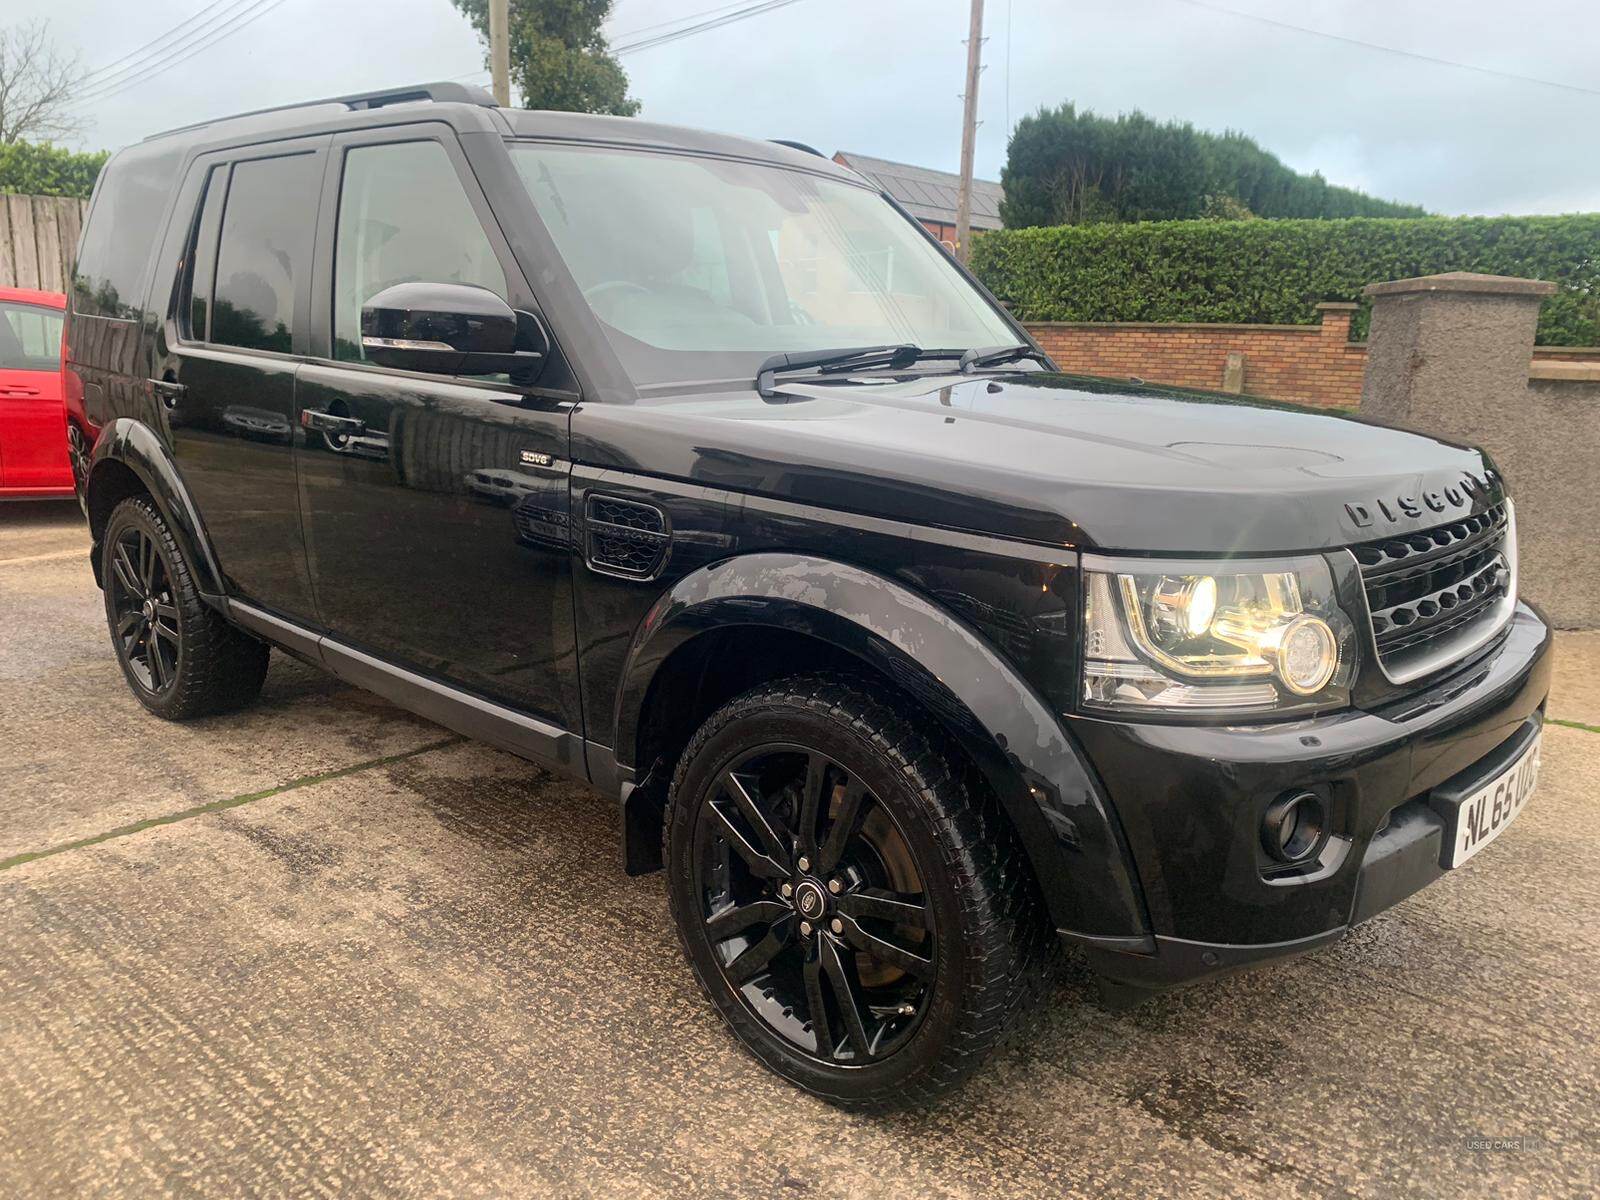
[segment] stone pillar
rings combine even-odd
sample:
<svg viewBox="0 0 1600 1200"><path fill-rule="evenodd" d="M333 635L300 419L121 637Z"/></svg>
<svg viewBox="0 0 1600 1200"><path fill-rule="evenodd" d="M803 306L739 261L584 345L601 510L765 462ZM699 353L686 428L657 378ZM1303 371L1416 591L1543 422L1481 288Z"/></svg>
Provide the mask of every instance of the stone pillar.
<svg viewBox="0 0 1600 1200"><path fill-rule="evenodd" d="M1340 345L1349 343L1351 322L1360 305L1352 302L1336 302L1330 301L1317 304L1315 308L1319 315L1322 341L1326 344Z"/></svg>
<svg viewBox="0 0 1600 1200"><path fill-rule="evenodd" d="M1540 303L1556 286L1535 280L1459 273L1373 284L1365 290L1373 304L1360 415L1445 440L1483 447L1501 471L1516 506L1520 553L1520 590L1562 628L1600 628L1600 469L1600 389L1590 384L1529 382L1533 343Z"/></svg>
<svg viewBox="0 0 1600 1200"><path fill-rule="evenodd" d="M1556 291L1554 284L1524 279L1458 272L1373 284L1364 289L1373 304L1361 406L1362 416L1480 445L1485 431L1498 429L1507 404L1516 404L1526 392L1537 317L1542 298Z"/></svg>

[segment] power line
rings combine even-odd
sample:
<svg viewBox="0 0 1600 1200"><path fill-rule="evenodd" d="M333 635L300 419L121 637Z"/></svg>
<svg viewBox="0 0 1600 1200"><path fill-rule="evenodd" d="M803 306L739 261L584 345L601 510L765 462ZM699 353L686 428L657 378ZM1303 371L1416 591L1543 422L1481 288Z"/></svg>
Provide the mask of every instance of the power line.
<svg viewBox="0 0 1600 1200"><path fill-rule="evenodd" d="M255 0L254 6L239 13L224 25L213 30L197 43L191 42L184 47L182 53L151 65L136 75L120 81L106 90L100 90L80 99L79 103L90 101L97 102L109 99L130 88L160 75L235 34L282 5L287 0Z"/></svg>
<svg viewBox="0 0 1600 1200"><path fill-rule="evenodd" d="M173 59L239 16L260 0L226 0L225 8L196 24L194 18L177 39L156 51L144 54L126 65L95 80L79 92L76 102L96 99L108 94L149 70ZM202 10L195 18L202 16L207 10Z"/></svg>
<svg viewBox="0 0 1600 1200"><path fill-rule="evenodd" d="M765 0L765 2L750 4L731 12L676 30L612 47L612 51L619 56L666 44L718 28L794 4L800 0Z"/></svg>
<svg viewBox="0 0 1600 1200"><path fill-rule="evenodd" d="M1438 65L1480 73L1501 78L1600 97L1600 90L1569 83L1551 80L1401 49L1312 28L1304 27L1257 14L1237 10L1199 0L1174 0L1193 7L1306 35L1332 40L1370 50Z"/></svg>
<svg viewBox="0 0 1600 1200"><path fill-rule="evenodd" d="M161 48L141 55L130 62L87 83L78 95L82 99L102 93L187 48L218 25L231 19L256 0L226 0L225 7L197 24L193 23L176 38Z"/></svg>
<svg viewBox="0 0 1600 1200"><path fill-rule="evenodd" d="M224 4L234 4L239 0L212 0L212 2L196 13L175 25L156 38L112 61L87 73L79 83L86 84L94 80L100 79L108 74L122 74L122 70L113 70L129 60L143 55L148 51L169 40L208 12Z"/></svg>
<svg viewBox="0 0 1600 1200"><path fill-rule="evenodd" d="M741 7L748 0L734 0L734 2L713 8L685 14L672 19L624 31L617 34L613 40L632 38L639 34L667 27L698 18L724 12L730 9Z"/></svg>
<svg viewBox="0 0 1600 1200"><path fill-rule="evenodd" d="M620 56L664 44L714 29L798 2L798 0L764 0L758 3L750 3L746 0L738 0L737 3L683 15L675 19L637 28L618 35L623 39L699 17L710 17L711 19L632 42L611 42L610 53ZM480 80L488 75L488 70L481 68L452 77L454 81Z"/></svg>

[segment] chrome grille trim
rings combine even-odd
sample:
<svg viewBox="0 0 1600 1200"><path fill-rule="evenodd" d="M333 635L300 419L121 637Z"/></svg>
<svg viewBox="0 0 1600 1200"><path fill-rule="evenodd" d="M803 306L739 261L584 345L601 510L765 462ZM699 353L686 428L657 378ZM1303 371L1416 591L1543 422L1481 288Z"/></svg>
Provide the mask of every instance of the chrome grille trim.
<svg viewBox="0 0 1600 1200"><path fill-rule="evenodd" d="M1402 684L1441 670L1481 648L1501 632L1514 614L1517 592L1517 560L1514 510L1509 499L1478 515L1415 533L1350 547L1361 574L1371 634L1379 667L1391 683Z"/></svg>

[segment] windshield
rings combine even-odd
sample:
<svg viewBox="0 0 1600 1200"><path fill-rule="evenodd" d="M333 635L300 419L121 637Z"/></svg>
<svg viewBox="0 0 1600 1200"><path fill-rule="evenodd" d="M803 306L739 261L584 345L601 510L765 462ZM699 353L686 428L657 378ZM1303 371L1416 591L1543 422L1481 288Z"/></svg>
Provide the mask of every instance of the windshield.
<svg viewBox="0 0 1600 1200"><path fill-rule="evenodd" d="M929 350L963 350L1018 341L1008 324L954 268L944 253L876 193L854 184L782 168L683 155L519 142L512 149L513 160L565 262L631 376L638 385L752 378L761 360L772 354L908 343Z"/></svg>

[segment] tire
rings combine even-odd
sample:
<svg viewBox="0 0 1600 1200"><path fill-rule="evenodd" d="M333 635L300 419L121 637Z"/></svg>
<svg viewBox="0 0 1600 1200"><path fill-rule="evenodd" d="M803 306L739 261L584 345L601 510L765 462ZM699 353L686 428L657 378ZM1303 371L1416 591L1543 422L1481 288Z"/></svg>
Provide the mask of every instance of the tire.
<svg viewBox="0 0 1600 1200"><path fill-rule="evenodd" d="M927 1105L971 1076L1019 1023L1049 975L1056 944L1014 831L990 797L963 784L963 774L930 736L931 723L907 706L847 677L823 673L765 683L729 702L707 719L681 755L671 786L663 838L671 909L686 956L697 979L738 1040L768 1069L842 1109L873 1111Z"/></svg>
<svg viewBox="0 0 1600 1200"><path fill-rule="evenodd" d="M164 719L179 721L234 710L257 698L266 676L270 647L235 627L200 598L187 559L158 510L147 497L137 496L122 500L111 513L101 541L101 575L106 613L114 651L130 687L144 707Z"/></svg>
<svg viewBox="0 0 1600 1200"><path fill-rule="evenodd" d="M68 439L69 459L74 481L75 490L80 499L87 494L87 480L92 451L89 441L80 426L74 422L68 421Z"/></svg>

